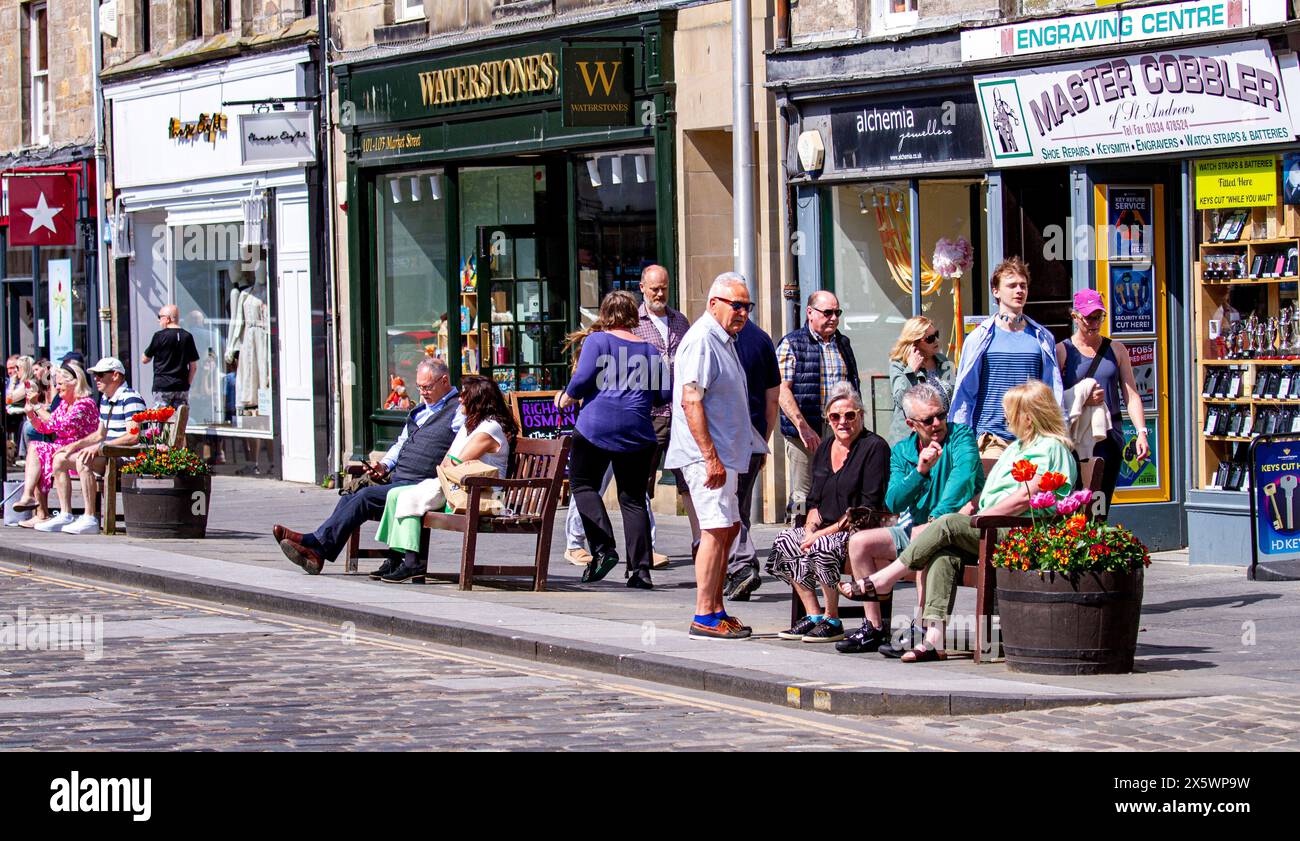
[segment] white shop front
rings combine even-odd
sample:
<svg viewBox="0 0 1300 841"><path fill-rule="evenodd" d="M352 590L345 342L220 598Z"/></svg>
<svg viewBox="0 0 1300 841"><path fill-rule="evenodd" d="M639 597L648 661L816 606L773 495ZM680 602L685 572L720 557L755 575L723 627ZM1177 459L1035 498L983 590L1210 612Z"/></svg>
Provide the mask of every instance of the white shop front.
<svg viewBox="0 0 1300 841"><path fill-rule="evenodd" d="M309 170L315 159L313 118L292 99L306 96L314 70L308 52L302 49L208 64L104 86L112 122L112 210L121 354L133 386L152 403L153 366L141 364L141 356L158 326L158 307L171 302L179 306L182 327L192 332L201 361L190 391L189 444L219 473L267 476L314 483L324 470L327 406L324 378L323 328L313 316L313 241ZM281 110L271 110L273 100L290 100Z"/></svg>

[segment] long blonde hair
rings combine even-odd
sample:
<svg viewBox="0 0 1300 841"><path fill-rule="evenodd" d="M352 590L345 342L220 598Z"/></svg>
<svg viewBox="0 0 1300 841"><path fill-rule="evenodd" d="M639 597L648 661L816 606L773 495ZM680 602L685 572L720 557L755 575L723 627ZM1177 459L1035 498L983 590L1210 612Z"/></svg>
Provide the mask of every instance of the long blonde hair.
<svg viewBox="0 0 1300 841"><path fill-rule="evenodd" d="M636 298L632 293L622 290L614 290L607 294L601 302L598 318L589 327L572 332L566 338L564 350L572 355L572 369L576 370L583 342L591 333L617 329L635 330L640 325L639 306Z"/></svg>
<svg viewBox="0 0 1300 841"><path fill-rule="evenodd" d="M1021 442L1027 444L1040 437L1049 437L1057 440L1069 449L1073 450L1073 444L1066 427L1062 408L1058 403L1051 388L1042 381L1031 379L1024 384L1008 390L1003 397L1003 409L1008 426Z"/></svg>
<svg viewBox="0 0 1300 841"><path fill-rule="evenodd" d="M917 316L908 319L904 324L899 337L890 354L890 359L899 362L906 362L911 349L914 345L926 336L934 326L931 320L923 316Z"/></svg>

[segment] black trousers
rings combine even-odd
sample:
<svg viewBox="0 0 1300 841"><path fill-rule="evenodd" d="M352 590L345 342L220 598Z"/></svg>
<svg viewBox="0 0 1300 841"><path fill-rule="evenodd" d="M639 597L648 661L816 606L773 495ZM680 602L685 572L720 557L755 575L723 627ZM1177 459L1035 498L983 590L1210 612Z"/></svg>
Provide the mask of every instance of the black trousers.
<svg viewBox="0 0 1300 841"><path fill-rule="evenodd" d="M367 521L379 519L382 515L388 492L395 487L402 487L411 483L368 486L357 492L342 497L331 515L315 532L304 535L304 545L318 551L326 561L334 561L345 546L353 531Z"/></svg>
<svg viewBox="0 0 1300 841"><path fill-rule="evenodd" d="M1103 474L1102 490L1105 496L1108 510L1109 510L1113 493L1116 487L1121 464L1122 450L1122 441L1118 429L1113 428L1107 438L1097 442L1094 446L1093 457L1099 457L1105 459Z"/></svg>
<svg viewBox="0 0 1300 841"><path fill-rule="evenodd" d="M627 565L629 570L650 570L652 565L649 512L646 503L646 490L648 479L653 470L656 446L652 445L637 451L618 453L602 449L575 432L573 436L569 462L569 476L573 501L579 512L592 556L615 551L616 547L610 520L599 493L600 485L606 471L612 464L623 523Z"/></svg>

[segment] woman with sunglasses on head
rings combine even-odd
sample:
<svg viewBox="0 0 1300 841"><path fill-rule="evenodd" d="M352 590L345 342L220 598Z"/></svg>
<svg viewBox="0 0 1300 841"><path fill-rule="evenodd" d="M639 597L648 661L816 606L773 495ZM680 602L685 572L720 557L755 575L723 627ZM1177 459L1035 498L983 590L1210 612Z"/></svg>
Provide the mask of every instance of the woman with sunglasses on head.
<svg viewBox="0 0 1300 841"><path fill-rule="evenodd" d="M944 354L939 351L939 330L927 317L919 316L907 320L890 355L891 362L889 372L894 409L889 438L889 444L896 444L911 434L902 402L902 395L910 388L921 383L929 383L943 394L945 412L951 398L955 376L955 364Z"/></svg>
<svg viewBox="0 0 1300 841"><path fill-rule="evenodd" d="M864 507L884 512L889 472L890 450L883 438L864 428L865 412L860 395L848 382L841 382L833 387L824 412L832 434L823 439L811 459L812 484L807 499L807 518L804 526L783 530L776 538L767 564L769 573L793 587L808 614L788 630L780 633L779 638L813 643L838 641L844 638L843 625L838 616L839 582L848 550L849 531L842 520L850 508ZM826 595L826 609L824 613L818 599L818 588Z"/></svg>
<svg viewBox="0 0 1300 841"><path fill-rule="evenodd" d="M1128 351L1122 343L1101 336L1106 314L1105 304L1097 290L1086 289L1074 294L1071 315L1075 330L1071 337L1057 344L1056 353L1065 389L1071 389L1083 380L1090 378L1096 382L1085 404L1091 406L1105 405L1111 421L1109 435L1094 444L1091 457L1104 459L1103 489L1108 507L1118 479L1124 446L1121 415L1120 386L1124 388L1124 402L1136 432L1136 460L1140 463L1149 456L1150 450L1142 400L1138 391Z"/></svg>

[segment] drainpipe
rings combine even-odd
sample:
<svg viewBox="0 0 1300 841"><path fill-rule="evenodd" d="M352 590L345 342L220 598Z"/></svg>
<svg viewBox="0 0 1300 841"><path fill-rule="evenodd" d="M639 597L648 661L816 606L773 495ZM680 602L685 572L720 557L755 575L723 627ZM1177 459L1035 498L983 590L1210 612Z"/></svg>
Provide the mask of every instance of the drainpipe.
<svg viewBox="0 0 1300 841"><path fill-rule="evenodd" d="M790 0L776 0L774 18L774 35L775 47L780 48L789 46L791 37L790 22Z"/></svg>
<svg viewBox="0 0 1300 841"><path fill-rule="evenodd" d="M91 11L93 58L93 78L95 125L95 142L94 149L96 192L95 247L98 287L99 349L100 355L109 355L113 350L111 335L112 310L110 306L109 269L108 249L105 242L106 202L105 172L106 168L104 102L101 74L103 61L103 51L99 20L98 4L94 4Z"/></svg>
<svg viewBox="0 0 1300 841"><path fill-rule="evenodd" d="M752 300L757 300L754 231L754 176L753 137L751 5L750 0L732 0L733 73L733 203L734 269L746 279Z"/></svg>
<svg viewBox="0 0 1300 841"><path fill-rule="evenodd" d="M330 449L326 461L328 473L342 468L342 440L343 412L338 330L338 287L336 226L338 201L334 176L334 144L329 63L331 0L317 0L319 47L319 124L322 142L318 144L321 156L318 169L325 206L321 221L324 227L325 257L322 264L326 304L324 316L326 340L326 375L329 386L328 426Z"/></svg>

